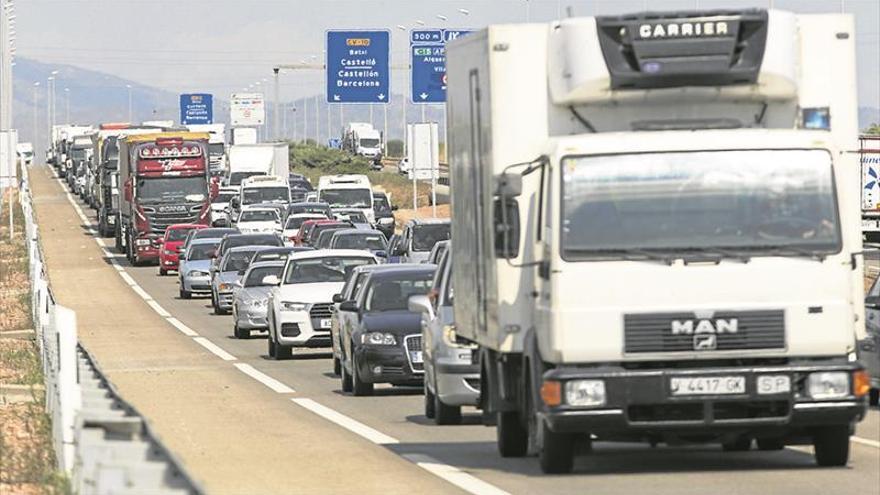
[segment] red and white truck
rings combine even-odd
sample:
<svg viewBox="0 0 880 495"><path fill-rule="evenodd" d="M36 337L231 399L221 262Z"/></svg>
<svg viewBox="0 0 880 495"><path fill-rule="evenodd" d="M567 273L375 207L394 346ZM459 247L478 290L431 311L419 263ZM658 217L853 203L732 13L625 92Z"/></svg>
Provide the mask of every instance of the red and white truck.
<svg viewBox="0 0 880 495"><path fill-rule="evenodd" d="M210 224L210 207L211 189L207 148L209 138L208 133L174 132L148 134L127 136L119 141L119 179L122 195L119 207L117 225L121 228L122 246L130 262L135 265L158 261L162 238L167 227L174 224Z"/></svg>

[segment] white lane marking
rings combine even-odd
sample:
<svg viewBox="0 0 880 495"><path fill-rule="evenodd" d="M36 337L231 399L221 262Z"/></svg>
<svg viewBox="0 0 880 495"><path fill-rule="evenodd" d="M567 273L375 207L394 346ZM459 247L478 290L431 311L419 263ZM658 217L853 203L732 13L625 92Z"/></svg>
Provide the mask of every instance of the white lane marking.
<svg viewBox="0 0 880 495"><path fill-rule="evenodd" d="M266 386L277 393L295 393L295 390L275 379L257 370L249 364L241 363L234 363L234 366L242 372Z"/></svg>
<svg viewBox="0 0 880 495"><path fill-rule="evenodd" d="M197 337L199 334L183 323L175 317L167 317L166 319L170 324L176 328L185 335L191 337Z"/></svg>
<svg viewBox="0 0 880 495"><path fill-rule="evenodd" d="M142 288L139 285L135 284L136 285L131 285L131 289L140 297L145 301L150 302L148 301L152 301L152 297Z"/></svg>
<svg viewBox="0 0 880 495"><path fill-rule="evenodd" d="M505 495L509 493L475 477L453 466L445 464L429 456L422 454L402 454L402 457L414 463L420 467L469 493L476 495Z"/></svg>
<svg viewBox="0 0 880 495"><path fill-rule="evenodd" d="M336 411L307 398L293 398L293 402L330 421L376 444L382 445L389 444L397 444L399 441L374 429Z"/></svg>
<svg viewBox="0 0 880 495"><path fill-rule="evenodd" d="M153 299L150 299L146 301L149 306L158 314L162 317L165 318L171 317L171 314L161 306Z"/></svg>
<svg viewBox="0 0 880 495"><path fill-rule="evenodd" d="M849 441L856 443L876 448L880 449L880 442L855 436L851 436Z"/></svg>
<svg viewBox="0 0 880 495"><path fill-rule="evenodd" d="M106 247L106 243L103 238L99 237L95 237L95 240L98 245L102 247Z"/></svg>
<svg viewBox="0 0 880 495"><path fill-rule="evenodd" d="M219 357L225 361L234 361L238 359L224 350L215 344L204 337L194 337L193 340L205 348L212 353Z"/></svg>
<svg viewBox="0 0 880 495"><path fill-rule="evenodd" d="M111 263L114 269L115 269L119 272L124 272L124 268L118 263L115 260L111 260Z"/></svg>
<svg viewBox="0 0 880 495"><path fill-rule="evenodd" d="M136 286L137 284L135 280L127 273L123 270L119 272L120 277L129 285L132 286Z"/></svg>

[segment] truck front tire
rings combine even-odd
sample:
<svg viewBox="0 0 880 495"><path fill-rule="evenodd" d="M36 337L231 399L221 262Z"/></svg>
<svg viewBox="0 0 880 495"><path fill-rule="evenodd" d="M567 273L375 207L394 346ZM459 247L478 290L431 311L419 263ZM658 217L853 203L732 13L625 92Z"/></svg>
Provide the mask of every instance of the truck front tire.
<svg viewBox="0 0 880 495"><path fill-rule="evenodd" d="M563 474L570 473L573 468L575 448L575 435L568 433L561 433L553 432L547 425L545 421L540 421L541 434L542 438L540 450L538 455L541 468L545 474Z"/></svg>
<svg viewBox="0 0 880 495"><path fill-rule="evenodd" d="M828 426L817 429L813 437L814 453L817 464L823 467L838 467L846 465L849 457L849 438L850 434L848 425L840 426Z"/></svg>

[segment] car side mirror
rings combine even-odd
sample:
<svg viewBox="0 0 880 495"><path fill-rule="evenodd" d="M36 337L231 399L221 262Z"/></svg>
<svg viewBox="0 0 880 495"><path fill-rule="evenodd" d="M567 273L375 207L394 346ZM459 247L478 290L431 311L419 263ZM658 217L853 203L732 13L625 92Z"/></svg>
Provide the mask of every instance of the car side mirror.
<svg viewBox="0 0 880 495"><path fill-rule="evenodd" d="M426 295L411 295L408 300L408 309L412 312L425 314L430 319L434 318L433 309L429 297Z"/></svg>
<svg viewBox="0 0 880 495"><path fill-rule="evenodd" d="M391 208L392 211L397 211L399 208L399 206L397 205L392 205Z"/></svg>
<svg viewBox="0 0 880 495"><path fill-rule="evenodd" d="M230 203L231 207L236 210L239 208L240 204L240 200L238 197L235 197L231 198Z"/></svg>
<svg viewBox="0 0 880 495"><path fill-rule="evenodd" d="M388 256L387 252L384 250L379 250L374 252L375 256L379 258L387 258Z"/></svg>
<svg viewBox="0 0 880 495"><path fill-rule="evenodd" d="M276 275L266 275L261 281L262 284L265 285L277 286L280 285L280 278Z"/></svg>
<svg viewBox="0 0 880 495"><path fill-rule="evenodd" d="M357 312L359 309L357 305L356 301L351 300L349 301L345 301L340 304L339 309L340 311Z"/></svg>
<svg viewBox="0 0 880 495"><path fill-rule="evenodd" d="M340 303L344 302L344 300L342 294L337 293L332 296L332 302L336 303Z"/></svg>

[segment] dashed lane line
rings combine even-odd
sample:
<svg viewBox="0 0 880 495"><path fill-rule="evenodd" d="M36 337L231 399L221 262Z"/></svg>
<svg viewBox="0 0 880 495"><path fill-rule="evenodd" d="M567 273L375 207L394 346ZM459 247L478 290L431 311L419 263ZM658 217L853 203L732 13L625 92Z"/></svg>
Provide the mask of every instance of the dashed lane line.
<svg viewBox="0 0 880 495"><path fill-rule="evenodd" d="M176 318L172 316L167 318L166 319L169 323L185 335L191 337L196 337L200 335Z"/></svg>
<svg viewBox="0 0 880 495"><path fill-rule="evenodd" d="M279 381L259 371L249 364L241 363L235 363L232 365L240 371L261 383L275 392L284 394L295 393L295 390L291 388Z"/></svg>
<svg viewBox="0 0 880 495"><path fill-rule="evenodd" d="M364 438L376 444L380 445L395 444L400 443L397 439L384 434L360 422L308 398L293 398L292 401L298 405Z"/></svg>
<svg viewBox="0 0 880 495"><path fill-rule="evenodd" d="M225 361L236 361L237 358L224 350L206 338L204 337L194 337L193 340L205 348L209 351Z"/></svg>
<svg viewBox="0 0 880 495"><path fill-rule="evenodd" d="M503 490L461 470L456 467L443 463L429 456L421 454L402 454L402 457L431 473L471 494L478 495L505 495L509 493Z"/></svg>

